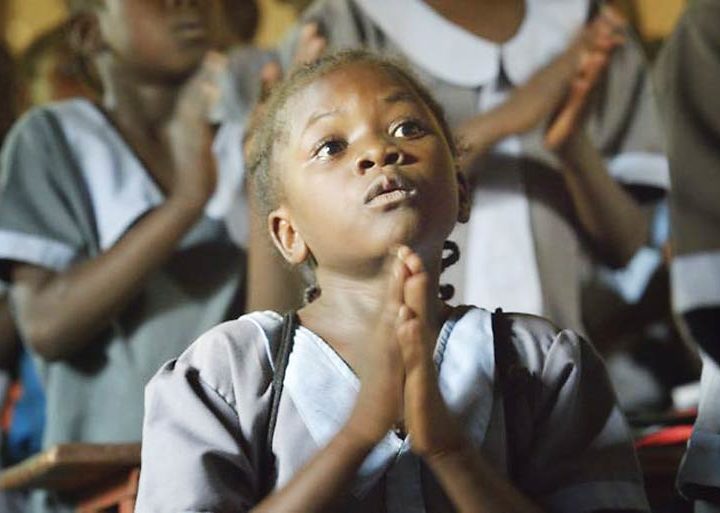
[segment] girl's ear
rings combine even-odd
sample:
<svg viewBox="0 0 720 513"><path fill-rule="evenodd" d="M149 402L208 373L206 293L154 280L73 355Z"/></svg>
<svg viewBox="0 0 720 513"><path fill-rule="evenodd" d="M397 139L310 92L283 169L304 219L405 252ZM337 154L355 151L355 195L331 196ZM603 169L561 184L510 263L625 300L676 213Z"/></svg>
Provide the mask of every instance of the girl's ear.
<svg viewBox="0 0 720 513"><path fill-rule="evenodd" d="M469 221L471 204L470 197L470 191L467 178L462 171L458 169L456 173L458 184L458 201L459 199L458 217L457 221L461 223L465 223Z"/></svg>
<svg viewBox="0 0 720 513"><path fill-rule="evenodd" d="M310 252L308 247L299 231L297 230L289 213L285 207L281 206L269 214L268 219L268 226L273 242L288 263L294 266L304 263L310 257Z"/></svg>
<svg viewBox="0 0 720 513"><path fill-rule="evenodd" d="M84 13L74 16L70 22L69 37L70 44L73 49L85 58L92 58L100 52L105 49L105 45L100 28L100 23L96 13Z"/></svg>

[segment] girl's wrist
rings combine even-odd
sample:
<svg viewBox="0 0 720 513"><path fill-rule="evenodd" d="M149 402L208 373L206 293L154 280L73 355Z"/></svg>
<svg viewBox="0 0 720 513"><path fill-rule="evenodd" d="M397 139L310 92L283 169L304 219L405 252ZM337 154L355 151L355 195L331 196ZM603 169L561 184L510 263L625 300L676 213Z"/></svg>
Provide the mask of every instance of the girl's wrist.
<svg viewBox="0 0 720 513"><path fill-rule="evenodd" d="M567 169L575 171L582 168L582 163L590 157L592 152L596 152L592 142L587 135L585 131L582 127L576 127L568 137L554 152Z"/></svg>
<svg viewBox="0 0 720 513"><path fill-rule="evenodd" d="M466 440L461 441L459 440L455 443L440 449L424 453L419 455L428 465L432 469L436 470L442 467L453 466L470 466L472 463L472 456L477 452L470 447L470 442Z"/></svg>
<svg viewBox="0 0 720 513"><path fill-rule="evenodd" d="M363 418L352 413L350 418L341 429L336 436L336 440L349 450L353 452L366 453L370 453L374 448L382 439L384 435L380 436L377 432L368 428L367 423L363 422Z"/></svg>
<svg viewBox="0 0 720 513"><path fill-rule="evenodd" d="M172 209L173 209L180 215L189 216L197 218L201 215L204 210L207 200L204 196L199 194L185 193L178 188L170 192L165 203L167 205Z"/></svg>

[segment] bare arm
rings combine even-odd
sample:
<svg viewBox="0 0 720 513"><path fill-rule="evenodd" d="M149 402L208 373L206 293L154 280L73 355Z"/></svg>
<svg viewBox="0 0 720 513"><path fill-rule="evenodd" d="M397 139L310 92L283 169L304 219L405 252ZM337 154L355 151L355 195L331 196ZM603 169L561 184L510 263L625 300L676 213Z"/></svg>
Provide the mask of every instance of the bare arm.
<svg viewBox="0 0 720 513"><path fill-rule="evenodd" d="M531 513L540 513L542 510L527 498L508 481L501 477L495 469L491 468L477 452L468 449L445 454L437 454L425 460L460 513L464 512Z"/></svg>
<svg viewBox="0 0 720 513"><path fill-rule="evenodd" d="M537 72L524 84L513 91L507 101L484 113L474 116L457 127L456 133L464 161L470 162L485 153L493 146L508 136L525 133L553 114L565 97L571 80L576 73L578 56L576 45L572 45L549 64Z"/></svg>
<svg viewBox="0 0 720 513"><path fill-rule="evenodd" d="M581 118L588 95L606 66L610 53L619 45L624 43L624 19L606 6L601 13L579 33L566 49L545 66L533 74L526 83L516 88L504 103L461 124L457 129L457 136L465 159L469 162L481 155L509 135L527 133L545 120L552 119L544 139L548 149L555 149L566 140Z"/></svg>
<svg viewBox="0 0 720 513"><path fill-rule="evenodd" d="M637 251L647 242L649 235L650 213L642 209L632 196L613 179L606 168L601 156L583 130L579 131L558 152L565 167L564 177L581 224L600 256L608 265L619 267L626 265Z"/></svg>
<svg viewBox="0 0 720 513"><path fill-rule="evenodd" d="M147 277L167 260L183 236L196 221L202 211L171 199L139 221L111 250L93 259L79 264L62 273L55 273L45 269L25 264L16 264L11 272L14 285L13 297L17 310L18 327L24 338L38 354L49 360L66 358L84 347L101 330L125 308L142 286Z"/></svg>

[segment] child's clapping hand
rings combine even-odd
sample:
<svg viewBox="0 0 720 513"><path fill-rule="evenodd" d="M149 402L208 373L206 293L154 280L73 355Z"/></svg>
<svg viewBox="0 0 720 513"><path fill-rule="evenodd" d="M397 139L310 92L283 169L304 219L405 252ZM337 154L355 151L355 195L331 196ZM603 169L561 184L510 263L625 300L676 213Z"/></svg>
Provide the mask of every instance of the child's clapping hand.
<svg viewBox="0 0 720 513"><path fill-rule="evenodd" d="M402 358L398 344L398 325L402 304L405 284L410 272L401 258L393 255L387 257L388 284L385 298L378 311L374 325L368 328L366 351L357 370L362 385L349 425L353 426L354 435L373 446L382 439L390 429L398 425L402 417L403 390L405 377Z"/></svg>
<svg viewBox="0 0 720 513"><path fill-rule="evenodd" d="M402 263L407 277L404 281L397 333L405 376L404 391L404 417L405 427L412 440L413 451L427 459L459 450L463 447L463 438L462 431L447 407L439 389L437 372L433 357L439 322L434 311L438 301L433 293L432 280L428 274L420 257L409 248L403 245L398 252L398 257Z"/></svg>
<svg viewBox="0 0 720 513"><path fill-rule="evenodd" d="M590 93L607 67L611 53L625 41L626 21L613 9L606 6L578 35L567 48L547 65L539 70L524 84L516 88L504 103L493 109L472 118L460 125L456 131L465 159L470 162L506 137L527 132L549 119L548 127L544 137L544 145L551 151L558 151L575 131L582 119L584 110Z"/></svg>
<svg viewBox="0 0 720 513"><path fill-rule="evenodd" d="M173 186L169 197L183 201L190 208L202 209L215 190L217 179L217 173L215 159L212 153L212 143L214 136L214 130L210 121L210 114L220 100L221 93L219 85L221 74L225 72L227 62L224 56L215 52L209 52L200 68L181 90L173 116L168 125L167 135L174 172Z"/></svg>
<svg viewBox="0 0 720 513"><path fill-rule="evenodd" d="M590 93L607 67L611 55L615 48L623 44L625 40L624 34L628 22L612 7L604 6L598 15L587 26L566 52L566 57L573 63L574 71L566 99L545 133L544 143L547 148L554 151L558 150L576 130L583 116L583 111Z"/></svg>

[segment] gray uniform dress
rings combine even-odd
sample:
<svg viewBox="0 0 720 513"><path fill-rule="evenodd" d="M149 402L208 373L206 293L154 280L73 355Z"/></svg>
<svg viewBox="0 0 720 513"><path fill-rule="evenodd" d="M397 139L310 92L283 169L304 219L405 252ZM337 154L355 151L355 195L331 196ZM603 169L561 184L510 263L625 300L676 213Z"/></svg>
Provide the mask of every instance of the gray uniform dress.
<svg viewBox="0 0 720 513"><path fill-rule="evenodd" d="M227 213L238 200L242 178L239 137L242 126L229 122L220 127L213 149L219 162L219 188L206 207L205 215L187 235L171 258L148 278L129 306L87 346L68 359L50 362L35 358L47 398L47 424L43 441L45 448L61 442L139 442L143 415L143 393L145 384L164 362L179 355L200 333L224 320L239 315L245 252L230 238L224 222ZM164 201L161 191L106 117L87 100L73 100L33 110L14 127L3 148L0 187L0 262L5 273L13 262L27 263L60 272L109 250L139 218Z"/></svg>
<svg viewBox="0 0 720 513"><path fill-rule="evenodd" d="M720 0L698 0L693 2L659 57L656 77L663 112L667 121L673 192L671 196L673 255L671 270L674 311L681 315L699 309L720 309L720 172L720 104L717 93L720 82ZM698 418L679 477L680 489L691 498L701 499L698 487L715 488L716 498L720 492L720 373L717 362L705 357L701 386L701 399ZM720 504L700 506L699 511L720 511ZM713 342L720 345L720 333L715 333Z"/></svg>
<svg viewBox="0 0 720 513"><path fill-rule="evenodd" d="M460 264L449 269L444 277L455 286L457 302L540 315L581 332L580 289L587 247L579 233L577 218L554 156L541 148L542 126L531 133L502 141L489 157L471 170L475 187L471 222L458 227L452 237L464 252ZM587 0L527 0L526 17L516 35L503 46L487 41L449 22L420 0L318 0L309 7L303 17L321 22L332 49L364 46L372 50L405 58L445 109L451 125L456 125L502 102L514 86L522 83L560 52L588 18L592 3ZM632 36L626 44L614 53L607 75L595 94L588 117L588 133L602 153L612 176L623 185L668 188L668 173L653 96L642 52ZM286 60L293 53L284 51ZM288 47L295 45L290 37Z"/></svg>
<svg viewBox="0 0 720 513"><path fill-rule="evenodd" d="M442 328L435 351L441 392L451 410L462 420L471 441L501 475L508 472L508 454L514 454L511 464L516 485L547 511L575 513L602 510L648 510L628 428L616 405L602 363L590 345L571 331L560 331L539 317L512 315L512 340L532 377L514 398L518 406L511 419L506 416L496 381L495 357L490 312L475 308L457 308ZM137 513L186 512L249 512L265 486L261 472L267 453L265 441L272 376L268 337L277 336L283 320L275 312L256 312L219 326L202 336L181 357L162 368L147 387L142 470ZM332 348L310 330L302 327L297 330L285 377L272 446L279 478L274 488L282 487L338 432L352 410L360 385L358 378ZM411 452L412 442L389 432L360 467L347 500L336 510L344 512L435 513L455 511L426 466ZM505 446L507 421L521 428L511 453Z"/></svg>

